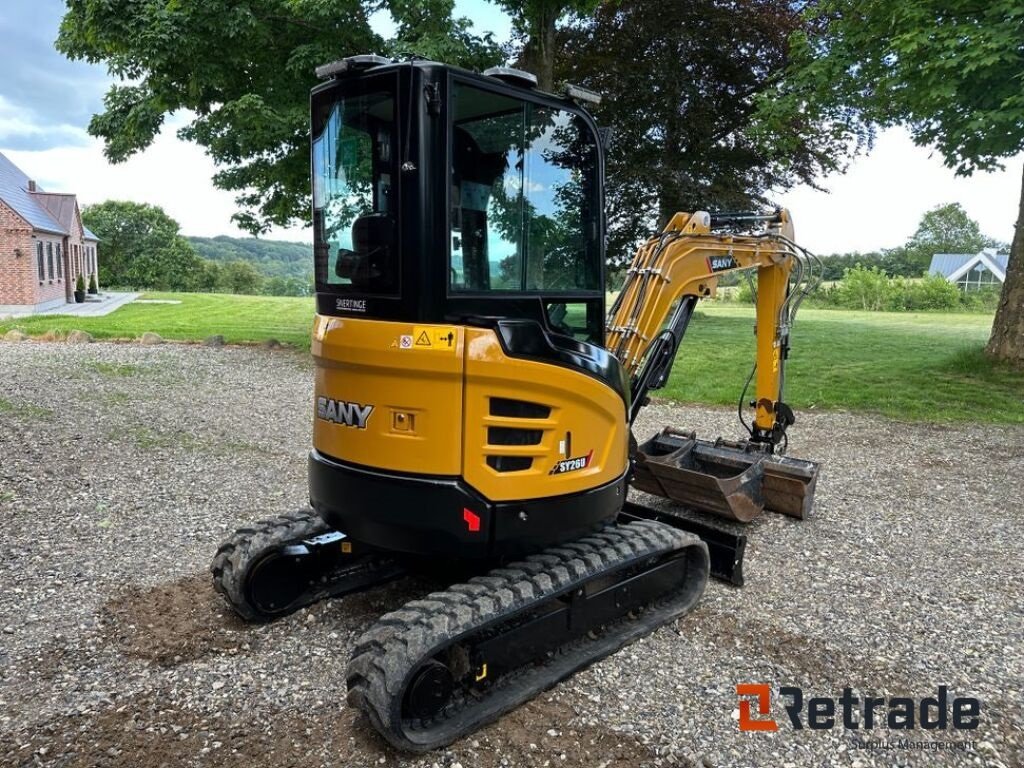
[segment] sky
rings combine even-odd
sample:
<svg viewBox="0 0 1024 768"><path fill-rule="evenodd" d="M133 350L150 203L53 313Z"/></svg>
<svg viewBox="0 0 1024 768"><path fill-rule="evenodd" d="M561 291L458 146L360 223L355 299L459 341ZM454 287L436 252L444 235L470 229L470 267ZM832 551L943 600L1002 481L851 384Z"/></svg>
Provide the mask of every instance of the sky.
<svg viewBox="0 0 1024 768"><path fill-rule="evenodd" d="M0 145L0 150L46 190L75 192L83 205L110 199L127 199L159 205L181 223L183 233L200 236L243 235L230 221L236 209L232 193L216 190L210 181L216 167L200 148L179 140L174 133L189 120L187 115L173 115L151 147L123 164L110 165L102 155L102 144L85 132L91 115L102 110L102 97L111 81L103 66L68 61L52 47L64 8L63 0L1 0L0 5ZM1009 242L1019 202L1023 155L1011 159L1003 171L958 178L929 149L916 147L902 128L882 132L871 154L855 160L845 175L833 175L818 182L828 192L802 187L778 194L777 200L793 212L798 242L818 253L864 251L900 245L913 234L921 215L933 206L959 201L987 235ZM473 19L476 32L492 31L498 40L509 39L509 19L487 0L456 0L456 13ZM267 236L309 242L312 238L308 228L273 229ZM387 34L392 26L387 14L379 14L372 20L379 33Z"/></svg>

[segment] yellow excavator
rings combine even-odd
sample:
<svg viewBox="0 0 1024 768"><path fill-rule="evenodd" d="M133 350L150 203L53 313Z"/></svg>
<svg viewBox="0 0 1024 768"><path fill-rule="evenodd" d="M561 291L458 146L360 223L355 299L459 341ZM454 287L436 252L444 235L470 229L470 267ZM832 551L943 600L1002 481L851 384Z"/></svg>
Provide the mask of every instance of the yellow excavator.
<svg viewBox="0 0 1024 768"><path fill-rule="evenodd" d="M309 456L309 509L243 527L221 546L211 564L215 585L242 618L268 621L326 597L348 594L418 570L452 574L448 585L379 618L354 645L347 670L348 699L395 748L418 753L449 744L585 666L688 612L699 599L710 575L741 585L744 536L730 527L627 500L630 487L661 495L686 508L745 522L766 508L803 518L812 504L818 465L783 455L794 414L782 398L792 319L814 280L815 259L794 243L790 214L679 213L638 251L610 313L606 313L604 157L606 138L586 109L598 95L568 84L559 94L541 92L532 75L503 67L476 73L425 60L395 61L367 54L321 66L311 99L312 185L317 314L312 335L315 378L313 449ZM650 394L665 384L698 299L714 296L721 278L734 272L756 276L756 363L752 401L740 396L740 417L754 409L743 441L706 440L669 427L640 444L631 427Z"/></svg>

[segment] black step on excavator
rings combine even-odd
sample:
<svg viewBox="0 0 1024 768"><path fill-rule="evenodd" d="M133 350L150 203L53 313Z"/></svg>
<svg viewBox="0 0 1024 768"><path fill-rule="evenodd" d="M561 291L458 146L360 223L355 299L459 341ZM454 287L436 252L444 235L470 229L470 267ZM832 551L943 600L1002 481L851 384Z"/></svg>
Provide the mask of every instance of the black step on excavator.
<svg viewBox="0 0 1024 768"><path fill-rule="evenodd" d="M605 311L604 137L586 108L598 96L574 85L557 94L540 91L528 73L502 68L476 73L429 61L356 56L321 67L312 98L312 183L317 314L312 333L315 381L308 509L242 528L218 549L211 568L216 587L239 614L249 621L270 621L319 600L365 589L417 570L455 563L468 576L379 618L353 647L347 671L348 701L396 748L418 753L446 745L634 640L687 613L701 597L709 575L741 585L744 536L730 528L629 502L630 487L661 495L685 507L744 522L766 508L803 518L812 505L818 466L782 455L794 417L782 394L792 318L814 281L816 260L794 242L790 214L678 213L639 250L610 312ZM698 300L714 296L721 276L738 272L757 277L754 395L739 411L753 410L744 441L703 440L690 431L668 428L640 444L631 427L650 394L665 384Z"/></svg>

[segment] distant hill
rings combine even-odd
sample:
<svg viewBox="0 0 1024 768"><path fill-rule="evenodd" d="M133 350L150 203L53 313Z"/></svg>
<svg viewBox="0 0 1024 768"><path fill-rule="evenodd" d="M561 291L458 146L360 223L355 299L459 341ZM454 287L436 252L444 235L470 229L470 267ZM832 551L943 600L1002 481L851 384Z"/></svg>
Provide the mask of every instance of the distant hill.
<svg viewBox="0 0 1024 768"><path fill-rule="evenodd" d="M187 238L201 257L213 261L224 263L237 260L249 262L265 277L298 278L306 282L312 282L313 267L312 244L251 238L236 238L225 236L219 236L214 238L192 237Z"/></svg>

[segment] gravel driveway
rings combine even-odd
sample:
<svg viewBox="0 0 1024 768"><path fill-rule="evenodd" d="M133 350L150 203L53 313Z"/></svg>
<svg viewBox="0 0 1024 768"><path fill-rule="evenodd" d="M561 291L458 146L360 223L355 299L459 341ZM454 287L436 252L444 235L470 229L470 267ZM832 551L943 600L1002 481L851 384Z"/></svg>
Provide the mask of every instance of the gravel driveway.
<svg viewBox="0 0 1024 768"><path fill-rule="evenodd" d="M217 543L242 522L304 505L305 456L310 440L311 364L298 352L255 349L26 342L0 346L0 765L141 766L179 765L414 766L766 766L1023 765L1024 615L1021 545L1024 534L1024 428L906 424L849 413L801 413L792 433L792 453L824 463L815 514L803 523L767 513L748 527L747 586L739 589L712 582L697 611L569 680L488 728L444 751L411 761L394 754L344 703L344 667L352 640L379 614L431 588L413 579L313 607L269 626L247 627L228 614L213 593L205 570ZM976 731L793 730L779 700L772 705L778 732L739 732L736 683L802 686L805 694L838 697L847 686L859 696L934 695L939 684L982 701L981 725ZM697 428L702 435L738 436L734 412L657 404L647 409L637 433L643 438L665 423ZM867 733L874 742L972 740L968 751L859 748Z"/></svg>

